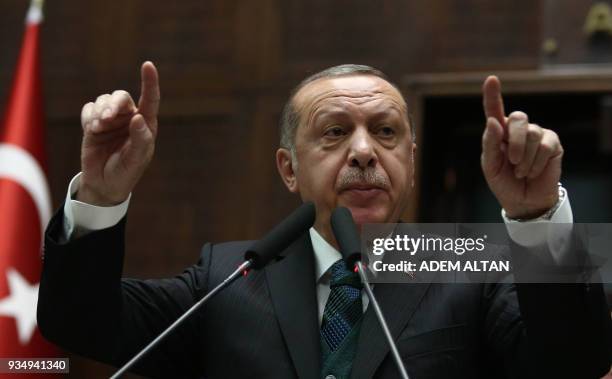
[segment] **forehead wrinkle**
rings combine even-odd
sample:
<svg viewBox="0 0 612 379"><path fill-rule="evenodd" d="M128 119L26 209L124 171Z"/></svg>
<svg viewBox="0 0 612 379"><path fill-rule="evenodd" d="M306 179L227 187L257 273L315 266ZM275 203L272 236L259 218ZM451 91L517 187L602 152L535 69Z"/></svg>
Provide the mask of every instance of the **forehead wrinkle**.
<svg viewBox="0 0 612 379"><path fill-rule="evenodd" d="M394 87L384 80L384 84L377 83L373 88L366 89L329 87L321 89L315 92L311 86L319 84L323 81L330 80L327 78L322 78L306 85L295 94L292 100L296 111L300 116L300 126L304 121L306 126L311 125L314 118L321 108L327 106L329 102L335 102L340 99L334 106L339 106L344 109L347 107L342 107L342 99L356 105L362 105L372 101L385 98L391 103L388 108L395 109L407 120L407 106L400 92Z"/></svg>
<svg viewBox="0 0 612 379"><path fill-rule="evenodd" d="M312 100L306 121L306 125L310 125L314 118L316 118L321 112L326 113L330 113L338 110L351 115L354 111L347 110L347 105L343 103L346 101L358 106L362 106L372 102L386 100L392 103L386 106L385 110L389 109L397 110L401 113L401 105L394 99L383 91L350 91L350 93L346 93L346 90L333 89L319 94ZM331 96L328 95L340 92L341 93ZM305 108L310 104L305 104L303 108ZM357 111L362 111L358 107ZM380 114L385 112L376 112ZM395 108L399 105L399 109Z"/></svg>
<svg viewBox="0 0 612 379"><path fill-rule="evenodd" d="M346 100L357 104L361 104L370 101L381 98L381 96L387 95L384 91L376 90L356 90L336 89L332 89L320 93L315 96L310 103L313 108L316 105L320 102L339 100Z"/></svg>

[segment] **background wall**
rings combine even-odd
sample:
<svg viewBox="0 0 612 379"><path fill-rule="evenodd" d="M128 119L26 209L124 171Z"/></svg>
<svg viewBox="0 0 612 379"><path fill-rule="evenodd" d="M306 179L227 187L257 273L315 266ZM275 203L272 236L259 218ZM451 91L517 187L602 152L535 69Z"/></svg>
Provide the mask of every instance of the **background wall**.
<svg viewBox="0 0 612 379"><path fill-rule="evenodd" d="M78 171L81 133L79 118L81 106L101 94L124 88L137 97L139 89L139 65L148 59L156 63L160 74L162 98L156 157L134 193L129 212L126 276L155 277L172 275L196 261L202 242L258 238L299 202L297 198L287 193L276 172L274 155L278 142L277 117L291 87L309 74L339 63L362 63L379 67L398 83L403 76L424 73L537 69L540 63L544 1L488 0L339 0L261 0L101 1L47 1L42 32L42 73L45 90L49 176L55 207L62 203L69 180ZM0 16L0 95L5 102L21 40L27 0L2 0ZM104 366L73 357L73 377L104 377L110 371Z"/></svg>

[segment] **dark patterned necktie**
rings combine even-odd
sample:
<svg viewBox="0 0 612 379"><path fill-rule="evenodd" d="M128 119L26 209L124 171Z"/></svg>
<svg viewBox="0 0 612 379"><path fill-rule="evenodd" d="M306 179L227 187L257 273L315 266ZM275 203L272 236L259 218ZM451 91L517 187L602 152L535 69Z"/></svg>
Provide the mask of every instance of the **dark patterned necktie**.
<svg viewBox="0 0 612 379"><path fill-rule="evenodd" d="M324 341L327 345L332 353L337 350L345 338L361 318L363 314L361 290L362 286L358 274L347 269L346 264L343 260L339 260L332 265L331 269L330 294L324 309L321 327L321 334Z"/></svg>

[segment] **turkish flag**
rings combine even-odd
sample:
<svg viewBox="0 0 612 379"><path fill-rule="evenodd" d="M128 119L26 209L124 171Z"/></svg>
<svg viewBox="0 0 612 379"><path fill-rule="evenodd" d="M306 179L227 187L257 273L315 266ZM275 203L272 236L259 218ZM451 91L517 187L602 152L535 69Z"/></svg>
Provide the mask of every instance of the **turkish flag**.
<svg viewBox="0 0 612 379"><path fill-rule="evenodd" d="M46 174L46 161L44 145L44 132L39 65L39 28L42 17L41 2L33 2L28 13L24 39L5 115L0 126L0 351L1 358L34 357L46 358L57 356L57 350L44 340L36 328L36 305L41 266L41 251L44 228L50 217L51 203Z"/></svg>

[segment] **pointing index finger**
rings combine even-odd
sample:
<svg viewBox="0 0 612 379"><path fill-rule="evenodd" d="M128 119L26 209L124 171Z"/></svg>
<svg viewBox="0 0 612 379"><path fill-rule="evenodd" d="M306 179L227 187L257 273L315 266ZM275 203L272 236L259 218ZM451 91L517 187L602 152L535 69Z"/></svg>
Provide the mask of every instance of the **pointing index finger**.
<svg viewBox="0 0 612 379"><path fill-rule="evenodd" d="M148 123L157 117L160 100L160 94L158 74L153 62L147 61L141 66L141 93L138 106L140 112Z"/></svg>
<svg viewBox="0 0 612 379"><path fill-rule="evenodd" d="M486 118L494 117L502 126L506 124L503 100L501 93L501 84L499 80L496 76L488 76L483 85L483 105Z"/></svg>

